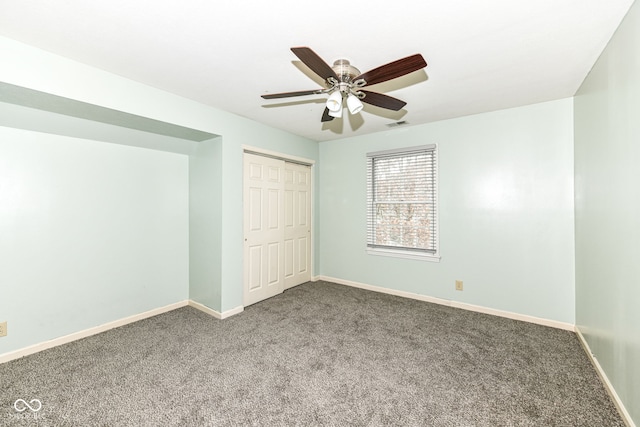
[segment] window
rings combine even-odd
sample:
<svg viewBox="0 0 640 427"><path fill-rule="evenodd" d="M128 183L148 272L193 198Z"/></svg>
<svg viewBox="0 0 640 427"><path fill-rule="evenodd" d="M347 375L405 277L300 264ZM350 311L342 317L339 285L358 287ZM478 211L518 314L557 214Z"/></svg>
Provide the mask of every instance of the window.
<svg viewBox="0 0 640 427"><path fill-rule="evenodd" d="M439 259L438 249L437 198L437 154L435 145L367 153L367 251L373 254L435 260Z"/></svg>

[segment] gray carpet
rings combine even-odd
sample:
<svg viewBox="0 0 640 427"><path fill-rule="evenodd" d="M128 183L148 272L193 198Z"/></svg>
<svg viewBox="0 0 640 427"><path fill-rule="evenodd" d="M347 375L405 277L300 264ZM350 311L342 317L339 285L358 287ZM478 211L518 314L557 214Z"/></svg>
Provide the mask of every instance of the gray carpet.
<svg viewBox="0 0 640 427"><path fill-rule="evenodd" d="M270 426L381 426L624 426L574 334L560 330L322 282L300 285L281 295L247 308L243 313L219 322L189 306L2 365L0 365L0 425L75 426L220 426L241 425ZM17 398L41 400L42 410L17 413L13 406Z"/></svg>

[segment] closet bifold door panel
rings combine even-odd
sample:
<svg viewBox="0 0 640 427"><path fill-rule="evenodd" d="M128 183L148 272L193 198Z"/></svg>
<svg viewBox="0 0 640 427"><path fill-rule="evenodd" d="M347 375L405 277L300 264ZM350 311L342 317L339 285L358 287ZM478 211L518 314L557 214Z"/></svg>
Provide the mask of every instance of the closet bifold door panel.
<svg viewBox="0 0 640 427"><path fill-rule="evenodd" d="M288 288L310 280L311 216L311 171L311 167L244 152L243 190L244 228L244 305L247 306L278 294Z"/></svg>
<svg viewBox="0 0 640 427"><path fill-rule="evenodd" d="M246 306L276 295L283 292L284 288L283 262L284 242L284 212L283 205L284 183L283 177L284 167L284 161L245 153L244 158L244 293L244 305Z"/></svg>
<svg viewBox="0 0 640 427"><path fill-rule="evenodd" d="M310 281L311 275L310 255L311 247L311 189L310 185L311 173L310 166L286 162L284 173L285 188L284 203L285 214L284 233L284 263L285 289Z"/></svg>

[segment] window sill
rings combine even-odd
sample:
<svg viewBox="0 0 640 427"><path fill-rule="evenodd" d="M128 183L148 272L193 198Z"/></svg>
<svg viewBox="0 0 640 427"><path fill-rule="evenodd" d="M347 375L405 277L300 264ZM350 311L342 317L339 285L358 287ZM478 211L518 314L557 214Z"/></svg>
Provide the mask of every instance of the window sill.
<svg viewBox="0 0 640 427"><path fill-rule="evenodd" d="M366 250L367 254L371 255L380 256L385 256L399 258L418 260L432 262L440 262L440 256L436 254L424 253L402 250L389 249L373 248L367 248Z"/></svg>

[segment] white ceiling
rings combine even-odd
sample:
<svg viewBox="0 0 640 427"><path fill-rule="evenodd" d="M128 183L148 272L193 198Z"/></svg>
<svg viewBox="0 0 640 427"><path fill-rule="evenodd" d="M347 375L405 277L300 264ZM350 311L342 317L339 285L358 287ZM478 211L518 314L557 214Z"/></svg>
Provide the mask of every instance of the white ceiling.
<svg viewBox="0 0 640 427"><path fill-rule="evenodd" d="M412 125L573 96L634 0L501 0L397 1L359 0L309 3L298 0L218 0L97 0L0 0L0 34L102 69L318 141L387 130L386 125L403 119ZM347 59L362 72L415 53L422 53L428 64L427 69L369 88L408 102L404 110L393 112L367 105L362 113L325 123L320 122L326 94L264 101L261 94L321 88L319 79L288 49L293 46L309 46L330 65L337 59Z"/></svg>

